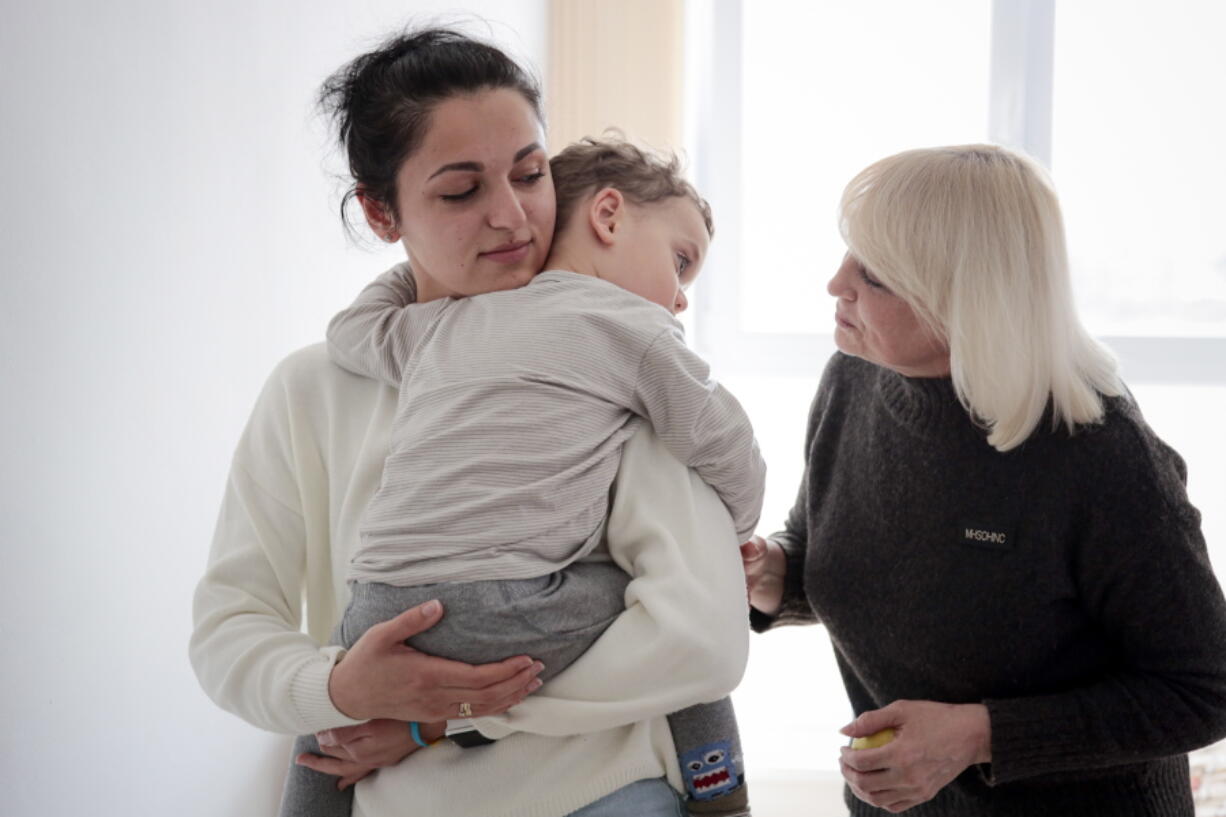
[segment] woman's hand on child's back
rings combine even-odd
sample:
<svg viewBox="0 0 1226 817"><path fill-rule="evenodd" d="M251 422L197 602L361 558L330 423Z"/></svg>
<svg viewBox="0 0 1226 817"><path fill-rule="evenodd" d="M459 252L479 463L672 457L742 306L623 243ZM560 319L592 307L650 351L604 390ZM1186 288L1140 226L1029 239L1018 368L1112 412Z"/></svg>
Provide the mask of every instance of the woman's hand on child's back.
<svg viewBox="0 0 1226 817"><path fill-rule="evenodd" d="M333 669L329 681L329 693L336 708L349 717L356 719L384 718L405 721L433 722L460 717L460 704L468 704L472 717L500 714L521 701L541 685L536 677L544 667L527 656L513 657L497 663L476 666L424 654L406 645L405 640L434 626L443 616L442 605L435 600L410 609L394 619L370 627Z"/></svg>

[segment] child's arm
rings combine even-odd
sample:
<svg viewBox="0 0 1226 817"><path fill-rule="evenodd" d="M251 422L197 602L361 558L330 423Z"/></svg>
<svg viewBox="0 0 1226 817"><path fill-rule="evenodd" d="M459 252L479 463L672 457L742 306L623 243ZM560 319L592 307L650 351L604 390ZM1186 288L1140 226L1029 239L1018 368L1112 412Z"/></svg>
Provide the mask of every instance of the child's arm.
<svg viewBox="0 0 1226 817"><path fill-rule="evenodd" d="M758 447L749 418L735 397L711 377L708 364L687 346L679 326L673 325L659 333L640 361L631 408L650 421L664 445L684 464L693 468L713 488L730 511L740 542L749 541L758 522L763 501L766 466Z"/></svg>
<svg viewBox="0 0 1226 817"><path fill-rule="evenodd" d="M348 371L398 387L408 359L431 325L441 303L416 305L416 287L407 263L401 263L390 269L361 291L355 301L331 320L327 332L327 346L331 360Z"/></svg>

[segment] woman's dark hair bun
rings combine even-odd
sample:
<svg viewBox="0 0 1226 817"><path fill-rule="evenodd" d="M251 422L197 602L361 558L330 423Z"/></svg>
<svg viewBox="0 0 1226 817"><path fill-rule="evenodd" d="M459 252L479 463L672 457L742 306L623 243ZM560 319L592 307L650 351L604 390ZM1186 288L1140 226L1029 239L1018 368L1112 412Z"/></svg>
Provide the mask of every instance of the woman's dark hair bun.
<svg viewBox="0 0 1226 817"><path fill-rule="evenodd" d="M333 122L337 138L347 155L349 170L353 180L341 203L342 220L348 225L345 211L360 187L367 196L387 206L396 217L396 176L402 164L422 143L433 107L452 96L488 89L507 88L519 92L542 120L539 83L499 48L449 28L430 28L401 33L338 69L322 84L319 93L319 107Z"/></svg>

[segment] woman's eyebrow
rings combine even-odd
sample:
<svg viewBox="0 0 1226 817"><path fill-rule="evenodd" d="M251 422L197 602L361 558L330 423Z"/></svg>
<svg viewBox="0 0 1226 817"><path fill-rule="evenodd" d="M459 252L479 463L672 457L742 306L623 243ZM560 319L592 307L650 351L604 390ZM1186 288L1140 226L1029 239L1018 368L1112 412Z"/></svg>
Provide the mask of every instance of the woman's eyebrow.
<svg viewBox="0 0 1226 817"><path fill-rule="evenodd" d="M453 171L480 172L484 171L484 165L478 162L470 161L465 161L446 164L442 166L429 176L427 181L443 173ZM513 163L518 162L535 151L543 150L543 146L536 141L518 150L513 159Z"/></svg>
<svg viewBox="0 0 1226 817"><path fill-rule="evenodd" d="M534 142L522 148L516 153L513 161L518 162L532 153L539 150L542 151L544 150L543 146L538 142Z"/></svg>
<svg viewBox="0 0 1226 817"><path fill-rule="evenodd" d="M443 173L451 171L463 171L480 172L484 169L483 165L477 162L468 161L445 164L428 177L428 181Z"/></svg>

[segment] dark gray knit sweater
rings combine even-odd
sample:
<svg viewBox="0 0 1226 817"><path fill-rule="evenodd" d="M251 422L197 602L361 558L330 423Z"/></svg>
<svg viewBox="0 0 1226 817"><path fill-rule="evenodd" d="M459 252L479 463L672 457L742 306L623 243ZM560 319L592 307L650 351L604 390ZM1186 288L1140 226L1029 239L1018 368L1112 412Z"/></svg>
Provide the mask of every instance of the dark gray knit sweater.
<svg viewBox="0 0 1226 817"><path fill-rule="evenodd" d="M785 530L773 536L789 555L784 607L773 620L754 612L754 628L821 621L828 630L856 714L902 699L986 703L991 719L993 763L970 768L933 799L907 814L963 817L993 815L1192 815L1186 752L1226 736L1226 603L1208 560L1196 510L1187 502L1183 460L1152 433L1129 398L1109 398L1104 422L1069 435L1045 422L1025 444L1005 454L992 449L958 402L949 379L909 379L860 359L837 353L827 367L813 405L805 444L806 474ZM848 793L846 799L854 815L885 814Z"/></svg>

